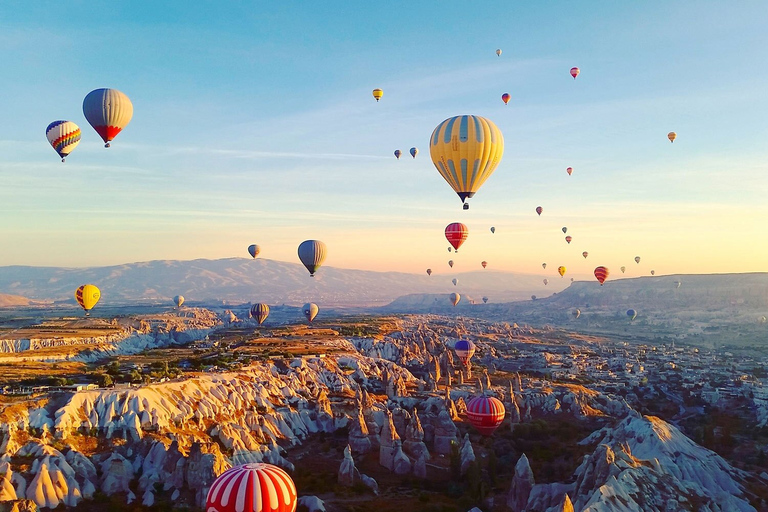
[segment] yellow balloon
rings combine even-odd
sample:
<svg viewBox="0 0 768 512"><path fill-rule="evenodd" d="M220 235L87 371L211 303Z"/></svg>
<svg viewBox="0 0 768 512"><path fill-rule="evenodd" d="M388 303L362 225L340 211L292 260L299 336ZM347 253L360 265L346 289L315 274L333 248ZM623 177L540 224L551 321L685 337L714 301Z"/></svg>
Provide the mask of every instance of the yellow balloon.
<svg viewBox="0 0 768 512"><path fill-rule="evenodd" d="M563 277L566 272L566 267L564 266L559 266L558 269L558 273Z"/></svg>
<svg viewBox="0 0 768 512"><path fill-rule="evenodd" d="M677 136L676 132L669 132L668 135L668 139L673 143Z"/></svg>
<svg viewBox="0 0 768 512"><path fill-rule="evenodd" d="M79 287L75 293L75 297L80 306L86 311L86 315L88 315L90 310L97 304L100 298L100 290L95 285L87 284Z"/></svg>
<svg viewBox="0 0 768 512"><path fill-rule="evenodd" d="M380 89L377 88L372 91L373 96L376 100L377 102L381 99L383 95L383 91Z"/></svg>
<svg viewBox="0 0 768 512"><path fill-rule="evenodd" d="M430 139L430 154L433 162L438 171L459 196L463 202L472 197L497 167L501 160L504 148L503 135L494 123L480 116L462 115L447 119L437 126Z"/></svg>

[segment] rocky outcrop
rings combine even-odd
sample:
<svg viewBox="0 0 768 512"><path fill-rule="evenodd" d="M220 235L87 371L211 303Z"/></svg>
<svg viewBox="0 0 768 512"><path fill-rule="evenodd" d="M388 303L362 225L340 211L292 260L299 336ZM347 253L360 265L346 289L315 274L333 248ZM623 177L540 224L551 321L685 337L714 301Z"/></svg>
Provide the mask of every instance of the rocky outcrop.
<svg viewBox="0 0 768 512"><path fill-rule="evenodd" d="M347 445L344 450L344 458L341 463L338 473L337 480L340 485L348 487L352 487L357 477L357 472L354 461L352 457L351 449L349 445Z"/></svg>
<svg viewBox="0 0 768 512"><path fill-rule="evenodd" d="M469 438L469 434L465 434L461 447L460 452L460 470L462 475L466 474L467 471L472 463L474 463L476 459L472 445Z"/></svg>
<svg viewBox="0 0 768 512"><path fill-rule="evenodd" d="M516 465L513 478L506 502L508 508L514 511L522 511L526 510L531 492L535 483L533 473L530 467L529 462L525 454L522 454Z"/></svg>
<svg viewBox="0 0 768 512"><path fill-rule="evenodd" d="M457 436L458 430L455 425L449 414L446 410L441 410L434 425L434 434L433 449L435 453L445 455L450 455L451 451L451 446L459 441Z"/></svg>

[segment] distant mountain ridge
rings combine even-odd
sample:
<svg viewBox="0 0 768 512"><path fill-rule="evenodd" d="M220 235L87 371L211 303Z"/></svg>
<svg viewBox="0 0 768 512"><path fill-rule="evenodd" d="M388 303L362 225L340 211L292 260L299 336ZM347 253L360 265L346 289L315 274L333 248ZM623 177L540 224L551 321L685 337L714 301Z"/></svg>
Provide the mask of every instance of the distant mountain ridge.
<svg viewBox="0 0 768 512"><path fill-rule="evenodd" d="M328 305L384 305L403 295L418 293L448 294L454 291L475 296L492 295L497 300L518 300L542 291L541 276L516 274L490 271L420 275L397 272L380 272L322 267L313 279L302 265L265 259L228 258L213 260L201 259L186 261L162 260L101 267L79 268L13 266L0 267L0 293L16 294L39 300L72 300L76 288L85 283L95 284L102 290L102 304L141 301L165 301L180 293L189 302L218 302L239 303L251 301L262 301L272 304L301 304L308 301L322 302ZM565 283L551 283L548 292L561 290ZM458 287L451 283L453 277L458 278Z"/></svg>

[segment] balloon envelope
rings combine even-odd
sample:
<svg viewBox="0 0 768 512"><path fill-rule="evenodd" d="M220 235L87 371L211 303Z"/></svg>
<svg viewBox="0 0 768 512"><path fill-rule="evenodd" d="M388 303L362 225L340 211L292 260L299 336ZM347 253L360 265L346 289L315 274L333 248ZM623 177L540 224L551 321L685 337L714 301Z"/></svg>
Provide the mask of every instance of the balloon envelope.
<svg viewBox="0 0 768 512"><path fill-rule="evenodd" d="M580 317L581 313L581 312L577 307L572 313L573 316L577 319Z"/></svg>
<svg viewBox="0 0 768 512"><path fill-rule="evenodd" d="M454 350L456 354L464 365L467 365L477 349L475 345L471 340L459 339L454 346Z"/></svg>
<svg viewBox="0 0 768 512"><path fill-rule="evenodd" d="M248 253L252 256L250 257L255 258L259 255L260 251L260 246L256 245L257 244L253 244L248 247Z"/></svg>
<svg viewBox="0 0 768 512"><path fill-rule="evenodd" d="M582 256L586 259L588 256L588 252L586 251L585 250L582 254Z"/></svg>
<svg viewBox="0 0 768 512"><path fill-rule="evenodd" d="M655 270L652 270L650 271L651 275L655 275Z"/></svg>
<svg viewBox="0 0 768 512"><path fill-rule="evenodd" d="M322 264L326 257L327 250L326 246L322 241L316 240L306 240L299 245L298 250L298 256L300 260L308 270L312 276Z"/></svg>
<svg viewBox="0 0 768 512"><path fill-rule="evenodd" d="M501 97L505 105L508 104L509 101L511 96L507 93L503 93Z"/></svg>
<svg viewBox="0 0 768 512"><path fill-rule="evenodd" d="M266 320L269 315L270 309L268 305L264 303L257 303L252 306L250 312L252 317L257 320L258 324L260 325Z"/></svg>
<svg viewBox="0 0 768 512"><path fill-rule="evenodd" d="M372 91L373 96L376 100L378 102L383 96L383 91L380 89L377 88Z"/></svg>
<svg viewBox="0 0 768 512"><path fill-rule="evenodd" d="M563 277L566 272L566 267L564 266L559 266L558 269L558 273Z"/></svg>
<svg viewBox="0 0 768 512"><path fill-rule="evenodd" d="M626 313L630 320L631 321L635 319L637 315L637 312L633 309L628 309Z"/></svg>
<svg viewBox="0 0 768 512"><path fill-rule="evenodd" d="M502 159L504 144L502 133L493 122L480 116L462 115L446 119L435 128L430 139L430 153L432 161L440 174L458 195L463 202L472 197L494 171Z"/></svg>
<svg viewBox="0 0 768 512"><path fill-rule="evenodd" d="M394 154L398 160L399 159L402 154L401 149L400 151L399 149L394 151Z"/></svg>
<svg viewBox="0 0 768 512"><path fill-rule="evenodd" d="M81 131L76 123L69 121L60 120L50 123L46 129L46 137L48 141L64 162L65 158L76 148L80 141L81 137Z"/></svg>
<svg viewBox="0 0 768 512"><path fill-rule="evenodd" d="M674 131L668 133L668 139L669 139L671 143L673 143L677 136L675 132Z"/></svg>
<svg viewBox="0 0 768 512"><path fill-rule="evenodd" d="M567 233L567 227L562 227L561 229L564 234Z"/></svg>
<svg viewBox="0 0 768 512"><path fill-rule="evenodd" d="M470 423L481 434L485 436L490 436L500 426L504 419L505 413L505 409L503 403L495 398L481 395L471 399L467 404L466 412Z"/></svg>
<svg viewBox="0 0 768 512"><path fill-rule="evenodd" d="M542 214L543 210L544 209L540 206L539 205L536 209L537 214L540 216Z"/></svg>
<svg viewBox="0 0 768 512"><path fill-rule="evenodd" d="M573 169L572 167L568 167L566 170L567 173L570 177L571 173L572 175Z"/></svg>
<svg viewBox="0 0 768 512"><path fill-rule="evenodd" d="M484 303L487 303L489 299L488 298L487 296L484 296L482 299Z"/></svg>
<svg viewBox="0 0 768 512"><path fill-rule="evenodd" d="M457 252L459 247L465 242L468 236L468 228L464 223L454 222L445 227L445 236L456 252Z"/></svg>
<svg viewBox="0 0 768 512"><path fill-rule="evenodd" d="M490 227L490 229L491 233L495 233L495 227L491 226L493 227Z"/></svg>
<svg viewBox="0 0 768 512"><path fill-rule="evenodd" d="M101 137L108 147L110 142L128 125L132 118L133 112L133 106L129 98L123 93L115 89L102 88L91 91L83 100L83 113L88 122Z"/></svg>
<svg viewBox="0 0 768 512"><path fill-rule="evenodd" d="M546 286L548 284L548 280L546 277L544 280L543 278L543 282Z"/></svg>
<svg viewBox="0 0 768 512"><path fill-rule="evenodd" d="M570 70L570 74L574 79L574 81L579 74L581 70L577 67L572 67Z"/></svg>
<svg viewBox="0 0 768 512"><path fill-rule="evenodd" d="M502 54L502 50L501 49L497 49L496 52L497 56L500 56Z"/></svg>
<svg viewBox="0 0 768 512"><path fill-rule="evenodd" d="M547 265L546 263L542 263L542 266L545 270Z"/></svg>
<svg viewBox="0 0 768 512"><path fill-rule="evenodd" d="M641 259L639 256L636 256L634 259L637 264L639 264L639 263Z"/></svg>
<svg viewBox="0 0 768 512"><path fill-rule="evenodd" d="M418 148L414 147L413 147L411 148L410 149L410 153L413 158L415 158L417 155L419 151Z"/></svg>
<svg viewBox="0 0 768 512"><path fill-rule="evenodd" d="M302 311L304 315L310 323L312 322L319 312L319 307L314 303L307 303L303 305Z"/></svg>
<svg viewBox="0 0 768 512"><path fill-rule="evenodd" d="M621 272L624 273L625 273L626 268L627 267L623 266L621 267L620 268Z"/></svg>
<svg viewBox="0 0 768 512"><path fill-rule="evenodd" d="M566 236L565 239L568 244L572 241L572 237L569 235L570 236Z"/></svg>
<svg viewBox="0 0 768 512"><path fill-rule="evenodd" d="M182 295L178 295L174 297L173 298L173 303L177 306L175 307L180 307L184 302L185 300L183 296Z"/></svg>
<svg viewBox="0 0 768 512"><path fill-rule="evenodd" d="M427 270L426 268L426 273L431 276L432 272L432 271L429 267Z"/></svg>
<svg viewBox="0 0 768 512"><path fill-rule="evenodd" d="M87 316L90 311L98 302L100 298L100 292L99 288L91 284L81 285L76 291L75 296L78 303L85 311Z"/></svg>
<svg viewBox="0 0 768 512"><path fill-rule="evenodd" d="M609 275L609 270L605 267L603 266L595 267L594 274L596 278L599 282L601 287Z"/></svg>
<svg viewBox="0 0 768 512"><path fill-rule="evenodd" d="M452 302L453 306L455 306L459 303L460 299L460 295L459 294L454 292L455 293L451 293L449 297L451 302Z"/></svg>
<svg viewBox="0 0 768 512"><path fill-rule="evenodd" d="M282 469L274 465L263 463L249 463L244 465L231 468L224 472L214 481L209 490L206 498L205 511L212 512L295 512L297 505L297 494L295 485L290 476Z"/></svg>
<svg viewBox="0 0 768 512"><path fill-rule="evenodd" d="M452 281L453 285L456 286L458 282L458 279L457 278L453 278Z"/></svg>
<svg viewBox="0 0 768 512"><path fill-rule="evenodd" d="M453 260L449 260L448 263L451 268L452 268L454 264Z"/></svg>
<svg viewBox="0 0 768 512"><path fill-rule="evenodd" d="M487 261L482 261L481 264L482 267L485 268L487 267Z"/></svg>

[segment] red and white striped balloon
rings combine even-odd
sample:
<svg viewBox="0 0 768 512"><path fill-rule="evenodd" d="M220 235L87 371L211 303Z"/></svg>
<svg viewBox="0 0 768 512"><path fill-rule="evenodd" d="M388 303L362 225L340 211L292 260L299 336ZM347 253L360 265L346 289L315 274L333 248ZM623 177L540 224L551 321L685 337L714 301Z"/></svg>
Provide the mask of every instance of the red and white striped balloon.
<svg viewBox="0 0 768 512"><path fill-rule="evenodd" d="M293 481L285 471L274 465L263 463L250 463L244 465L231 468L220 475L211 486L206 499L206 512L295 512L297 505L297 492Z"/></svg>
<svg viewBox="0 0 768 512"><path fill-rule="evenodd" d="M473 426L480 434L488 436L492 434L504 420L505 414L505 408L502 402L495 398L482 395L472 398L467 404L467 415L470 422Z"/></svg>
<svg viewBox="0 0 768 512"><path fill-rule="evenodd" d="M459 247L464 243L468 236L468 227L462 223L455 222L448 225L445 229L445 234L446 238L453 247L457 253Z"/></svg>

